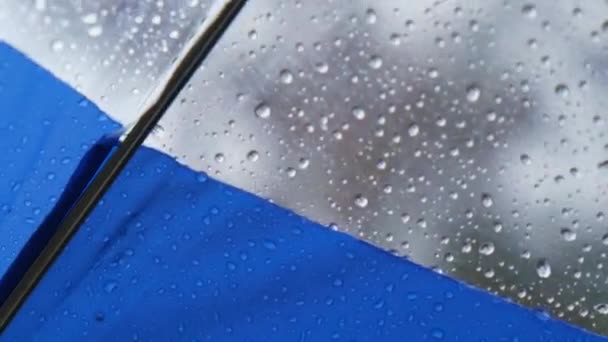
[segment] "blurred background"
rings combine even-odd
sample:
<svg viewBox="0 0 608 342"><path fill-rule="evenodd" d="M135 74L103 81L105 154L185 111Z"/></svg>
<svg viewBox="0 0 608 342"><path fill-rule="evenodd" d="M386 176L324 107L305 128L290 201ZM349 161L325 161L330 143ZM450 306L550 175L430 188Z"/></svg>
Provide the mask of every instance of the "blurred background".
<svg viewBox="0 0 608 342"><path fill-rule="evenodd" d="M146 143L175 157L178 161L215 178L265 197L306 217L352 235L425 266L569 322L608 335L608 272L606 264L608 237L608 142L605 92L608 88L608 2L489 0L442 1L284 0L250 0L176 103L162 120ZM130 125L190 38L227 1L197 0L134 1L6 0L0 5L0 39L6 40L82 92L117 120Z"/></svg>

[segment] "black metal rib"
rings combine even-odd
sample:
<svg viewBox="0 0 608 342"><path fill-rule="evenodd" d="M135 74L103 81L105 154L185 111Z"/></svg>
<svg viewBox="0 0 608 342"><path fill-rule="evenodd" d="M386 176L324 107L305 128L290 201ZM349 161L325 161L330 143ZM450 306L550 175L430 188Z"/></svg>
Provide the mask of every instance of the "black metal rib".
<svg viewBox="0 0 608 342"><path fill-rule="evenodd" d="M0 308L0 331L4 330L27 297L96 205L106 192L165 112L175 100L233 20L247 0L232 0L223 7L213 22L198 38L191 46L173 72L156 101L141 116L136 124L116 150L109 158L63 219L56 231L7 298Z"/></svg>

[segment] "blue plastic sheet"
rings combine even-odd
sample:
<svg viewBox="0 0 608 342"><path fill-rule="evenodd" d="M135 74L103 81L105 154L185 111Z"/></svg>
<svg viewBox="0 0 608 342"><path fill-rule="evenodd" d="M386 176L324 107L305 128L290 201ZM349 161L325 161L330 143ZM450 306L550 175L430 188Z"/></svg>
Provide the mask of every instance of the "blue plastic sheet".
<svg viewBox="0 0 608 342"><path fill-rule="evenodd" d="M106 133L118 129L119 125L110 119L81 95L6 45L0 42L0 152L0 232L0 277L3 286L8 281L7 272L25 246L36 232L45 218L55 206L68 181L75 171L81 159L96 141ZM32 243L31 248L39 248Z"/></svg>
<svg viewBox="0 0 608 342"><path fill-rule="evenodd" d="M388 254L365 243L315 224L252 195L210 179L206 175L193 172L158 152L142 148L26 304L7 332L9 339L20 340L25 336L63 341L84 339L103 340L145 340L319 341L330 340L363 341L391 340L400 341L598 341L602 339L474 289Z"/></svg>
<svg viewBox="0 0 608 342"><path fill-rule="evenodd" d="M331 340L362 341L599 341L605 339L584 332L427 270L348 236L331 231L257 197L208 178L185 167L159 152L142 147L3 334L2 341L134 340L320 341ZM117 126L91 105L81 105L81 97L14 52L2 46L0 58L12 66L2 68L0 102L2 106L0 147L6 147L1 178L3 208L0 232L4 246L2 261L11 260L55 203L71 172L101 133ZM41 208L37 215L31 214L35 207Z"/></svg>

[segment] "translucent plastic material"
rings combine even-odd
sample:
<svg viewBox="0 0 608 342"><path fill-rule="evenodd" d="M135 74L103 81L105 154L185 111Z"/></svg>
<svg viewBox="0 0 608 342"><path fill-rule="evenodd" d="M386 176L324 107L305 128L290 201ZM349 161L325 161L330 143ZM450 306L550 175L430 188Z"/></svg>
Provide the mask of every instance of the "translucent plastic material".
<svg viewBox="0 0 608 342"><path fill-rule="evenodd" d="M227 0L179 0L159 1L143 0L139 1L125 0L107 1L87 0L3 0L0 6L0 40L6 40L83 93L114 118L126 123L131 123L136 120L148 95L152 92L192 34L212 16L215 9L224 4Z"/></svg>

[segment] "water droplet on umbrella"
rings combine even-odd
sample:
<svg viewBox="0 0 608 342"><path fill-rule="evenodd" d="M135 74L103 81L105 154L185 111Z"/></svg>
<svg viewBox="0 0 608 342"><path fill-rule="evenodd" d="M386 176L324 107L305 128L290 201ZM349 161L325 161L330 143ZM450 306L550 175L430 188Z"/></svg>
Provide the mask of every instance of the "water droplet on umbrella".
<svg viewBox="0 0 608 342"><path fill-rule="evenodd" d="M62 40L53 40L51 43L51 50L54 52L59 52L63 51L65 44Z"/></svg>
<svg viewBox="0 0 608 342"><path fill-rule="evenodd" d="M369 24L375 24L377 20L377 16L375 11L372 9L368 9L366 12L366 22Z"/></svg>
<svg viewBox="0 0 608 342"><path fill-rule="evenodd" d="M271 108L265 103L260 103L255 109L255 115L260 118L265 119L270 117L271 113Z"/></svg>
<svg viewBox="0 0 608 342"><path fill-rule="evenodd" d="M495 247L493 243L491 242L487 242L485 243L484 243L480 246L479 251L482 254L487 256L493 254L495 250Z"/></svg>
<svg viewBox="0 0 608 342"><path fill-rule="evenodd" d="M291 84L293 81L293 75L290 70L285 69L280 72L279 77L282 83L287 84Z"/></svg>
<svg viewBox="0 0 608 342"><path fill-rule="evenodd" d="M569 88L564 84L558 84L555 88L555 93L560 96L564 98L569 96Z"/></svg>
<svg viewBox="0 0 608 342"><path fill-rule="evenodd" d="M259 153L255 150L251 150L247 155L247 159L252 162L256 162L259 158Z"/></svg>
<svg viewBox="0 0 608 342"><path fill-rule="evenodd" d="M373 69L378 69L382 67L383 61L381 57L376 55L375 55L371 57L369 61L369 66Z"/></svg>
<svg viewBox="0 0 608 342"><path fill-rule="evenodd" d="M468 101L473 103L478 101L481 95L481 90L477 85L473 84L473 85L468 86L466 90L466 97Z"/></svg>
<svg viewBox="0 0 608 342"><path fill-rule="evenodd" d="M594 308L595 311L602 315L608 315L608 304L602 303L595 305Z"/></svg>
<svg viewBox="0 0 608 342"><path fill-rule="evenodd" d="M526 154L522 154L520 157L520 161L525 165L531 165L531 158Z"/></svg>
<svg viewBox="0 0 608 342"><path fill-rule="evenodd" d="M408 133L410 137L414 137L418 135L420 130L419 126L416 124L410 124L408 128Z"/></svg>
<svg viewBox="0 0 608 342"><path fill-rule="evenodd" d="M485 193L483 194L482 195L482 205L487 208L491 207L493 204L493 199L490 194Z"/></svg>
<svg viewBox="0 0 608 342"><path fill-rule="evenodd" d="M549 278L551 275L551 266L547 260L545 259L541 259L537 262L536 269L537 275L541 278Z"/></svg>
<svg viewBox="0 0 608 342"><path fill-rule="evenodd" d="M530 4L527 4L522 7L522 14L532 19L536 17L537 15L536 7L534 5Z"/></svg>
<svg viewBox="0 0 608 342"><path fill-rule="evenodd" d="M359 107L355 107L352 111L352 115L358 120L362 120L365 119L366 115L366 114L365 110Z"/></svg>
<svg viewBox="0 0 608 342"><path fill-rule="evenodd" d="M359 194L355 196L355 200L354 201L356 206L363 208L367 207L368 203L368 199L364 196L361 194Z"/></svg>
<svg viewBox="0 0 608 342"><path fill-rule="evenodd" d="M572 241L576 240L577 234L576 236L576 232L568 228L562 228L560 232L562 239L569 242Z"/></svg>

